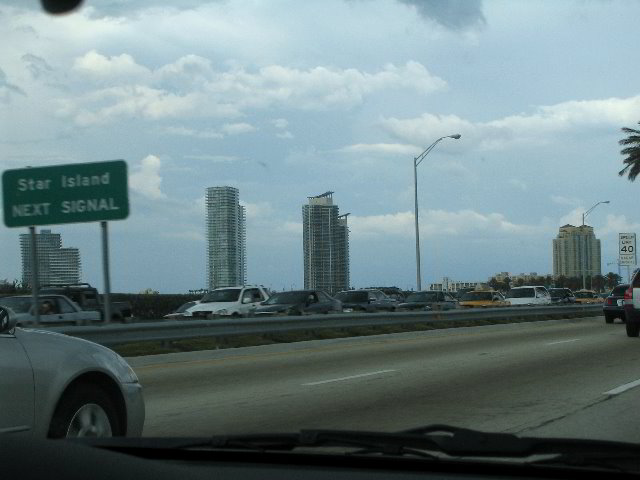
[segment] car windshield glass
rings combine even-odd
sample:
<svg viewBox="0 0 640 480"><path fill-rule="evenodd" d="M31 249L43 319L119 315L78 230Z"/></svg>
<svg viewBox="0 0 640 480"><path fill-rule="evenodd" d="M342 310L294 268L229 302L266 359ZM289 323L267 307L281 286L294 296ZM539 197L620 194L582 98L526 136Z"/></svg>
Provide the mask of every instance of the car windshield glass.
<svg viewBox="0 0 640 480"><path fill-rule="evenodd" d="M0 155L3 225L0 231L0 295L24 300L3 300L16 315L16 336L1 335L24 359L11 358L0 382L0 431L27 431L30 437L95 432L90 426L70 430L72 416L86 403L114 436L204 437L219 434L293 432L314 428L393 432L433 424L528 436L599 438L640 443L640 353L640 275L635 275L640 191L640 1L549 0L0 0ZM50 289L56 312L41 319L28 315L34 285ZM89 381L93 396L64 392L84 376L111 379L112 384ZM81 3L65 14L48 14L42 5ZM629 282L637 287L625 295L618 286ZM563 289L590 291L566 298Z"/></svg>
<svg viewBox="0 0 640 480"><path fill-rule="evenodd" d="M204 296L201 301L203 303L226 302L237 302L241 293L241 289L224 289L220 290L216 290L209 293Z"/></svg>
<svg viewBox="0 0 640 480"><path fill-rule="evenodd" d="M297 304L304 303L310 295L310 292L300 291L296 291L292 292L284 292L275 294L268 299L265 303L266 305L285 304Z"/></svg>
<svg viewBox="0 0 640 480"><path fill-rule="evenodd" d="M343 302L352 302L356 303L367 302L369 297L368 292L364 291L356 291L354 292L341 292L335 295L335 298Z"/></svg>
<svg viewBox="0 0 640 480"><path fill-rule="evenodd" d="M28 313L31 306L32 302L30 298L22 297L5 297L0 299L0 305L6 306L16 313Z"/></svg>
<svg viewBox="0 0 640 480"><path fill-rule="evenodd" d="M490 301L493 299L493 295L491 292L479 291L471 291L462 295L460 301Z"/></svg>
<svg viewBox="0 0 640 480"><path fill-rule="evenodd" d="M437 300L437 292L416 292L407 296L406 302L433 302Z"/></svg>
<svg viewBox="0 0 640 480"><path fill-rule="evenodd" d="M534 288L514 288L509 291L506 297L509 298L531 298L535 297L535 292Z"/></svg>
<svg viewBox="0 0 640 480"><path fill-rule="evenodd" d="M621 285L617 286L612 290L611 295L618 296L623 296L626 290L628 289L629 285L624 284L626 285Z"/></svg>

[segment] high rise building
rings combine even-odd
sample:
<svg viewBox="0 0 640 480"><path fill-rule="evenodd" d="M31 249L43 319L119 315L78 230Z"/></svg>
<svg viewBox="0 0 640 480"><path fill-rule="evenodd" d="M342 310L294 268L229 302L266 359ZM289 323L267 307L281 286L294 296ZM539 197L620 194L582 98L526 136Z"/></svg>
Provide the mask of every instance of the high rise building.
<svg viewBox="0 0 640 480"><path fill-rule="evenodd" d="M333 204L332 191L316 196L308 197L309 203L302 206L303 226L304 288L320 289L332 294L349 288L349 233L347 221L348 214L339 215L339 207Z"/></svg>
<svg viewBox="0 0 640 480"><path fill-rule="evenodd" d="M206 188L207 260L208 288L213 289L223 287L244 285L246 281L246 224L245 208L239 204L239 192L237 188L226 186Z"/></svg>
<svg viewBox="0 0 640 480"><path fill-rule="evenodd" d="M582 277L584 270L585 276L601 275L601 245L600 240L596 238L592 227L587 225L575 226L568 224L560 227L558 235L553 241L553 273L554 277L560 276L573 277Z"/></svg>
<svg viewBox="0 0 640 480"><path fill-rule="evenodd" d="M80 283L81 279L81 267L80 254L78 248L63 248L60 234L43 229L36 236L36 248L39 285L59 285ZM30 234L20 234L20 242L22 261L22 284L31 286L32 278L31 242Z"/></svg>

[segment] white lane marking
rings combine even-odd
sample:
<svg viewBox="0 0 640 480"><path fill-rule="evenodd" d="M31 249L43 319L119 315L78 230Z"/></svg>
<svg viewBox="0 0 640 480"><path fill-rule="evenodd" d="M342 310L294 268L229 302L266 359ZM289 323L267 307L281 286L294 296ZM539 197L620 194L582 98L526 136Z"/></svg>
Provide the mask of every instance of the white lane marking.
<svg viewBox="0 0 640 480"><path fill-rule="evenodd" d="M635 387L640 386L640 380L635 380L637 381L630 382L603 393L605 395L617 395Z"/></svg>
<svg viewBox="0 0 640 480"><path fill-rule="evenodd" d="M557 341L548 343L544 344L546 345L553 345L567 343L578 341L581 339L570 339L568 340Z"/></svg>
<svg viewBox="0 0 640 480"><path fill-rule="evenodd" d="M315 382L304 383L301 385L308 386L312 386L317 385L334 382L342 381L359 378L375 375L383 374L384 373L394 372L397 370L391 369L389 370L384 370L373 372L355 375L344 377L333 379L319 381Z"/></svg>

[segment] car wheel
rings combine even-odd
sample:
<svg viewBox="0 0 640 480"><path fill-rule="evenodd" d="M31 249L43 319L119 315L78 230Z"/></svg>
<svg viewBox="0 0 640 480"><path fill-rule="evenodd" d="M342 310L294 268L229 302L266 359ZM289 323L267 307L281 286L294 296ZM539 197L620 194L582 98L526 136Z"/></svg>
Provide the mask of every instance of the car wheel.
<svg viewBox="0 0 640 480"><path fill-rule="evenodd" d="M235 319L239 318L242 316L237 312L233 312L231 315L232 318Z"/></svg>
<svg viewBox="0 0 640 480"><path fill-rule="evenodd" d="M638 337L640 333L640 325L634 322L626 322L625 324L626 328L626 332L628 337Z"/></svg>
<svg viewBox="0 0 640 480"><path fill-rule="evenodd" d="M605 314L605 322L608 324L610 324L614 322L614 317L610 316L612 315Z"/></svg>
<svg viewBox="0 0 640 480"><path fill-rule="evenodd" d="M105 437L117 436L122 434L118 420L117 411L111 398L99 387L87 385L79 385L63 395L55 411L48 433L48 438Z"/></svg>

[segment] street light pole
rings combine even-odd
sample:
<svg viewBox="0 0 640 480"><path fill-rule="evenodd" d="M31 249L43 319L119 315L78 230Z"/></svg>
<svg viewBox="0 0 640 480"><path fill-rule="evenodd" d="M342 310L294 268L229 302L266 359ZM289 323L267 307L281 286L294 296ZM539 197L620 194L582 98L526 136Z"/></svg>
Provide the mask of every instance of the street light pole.
<svg viewBox="0 0 640 480"><path fill-rule="evenodd" d="M587 243L586 239L586 235L582 235L583 237L582 268L582 276L583 290L587 289L586 288L586 269L587 265L586 258ZM582 214L582 226L585 227L585 219L598 205L603 204L608 204L611 202L607 200L608 201L601 201L596 203L592 207ZM592 283L593 278L591 278Z"/></svg>
<svg viewBox="0 0 640 480"><path fill-rule="evenodd" d="M444 136L437 139L418 156L414 158L413 167L414 165L414 212L415 228L416 250L416 281L417 291L422 291L421 280L421 265L420 252L419 229L418 202L417 185L417 167L437 144L445 138L450 138L457 139L461 138L461 134L453 134L455 135Z"/></svg>

